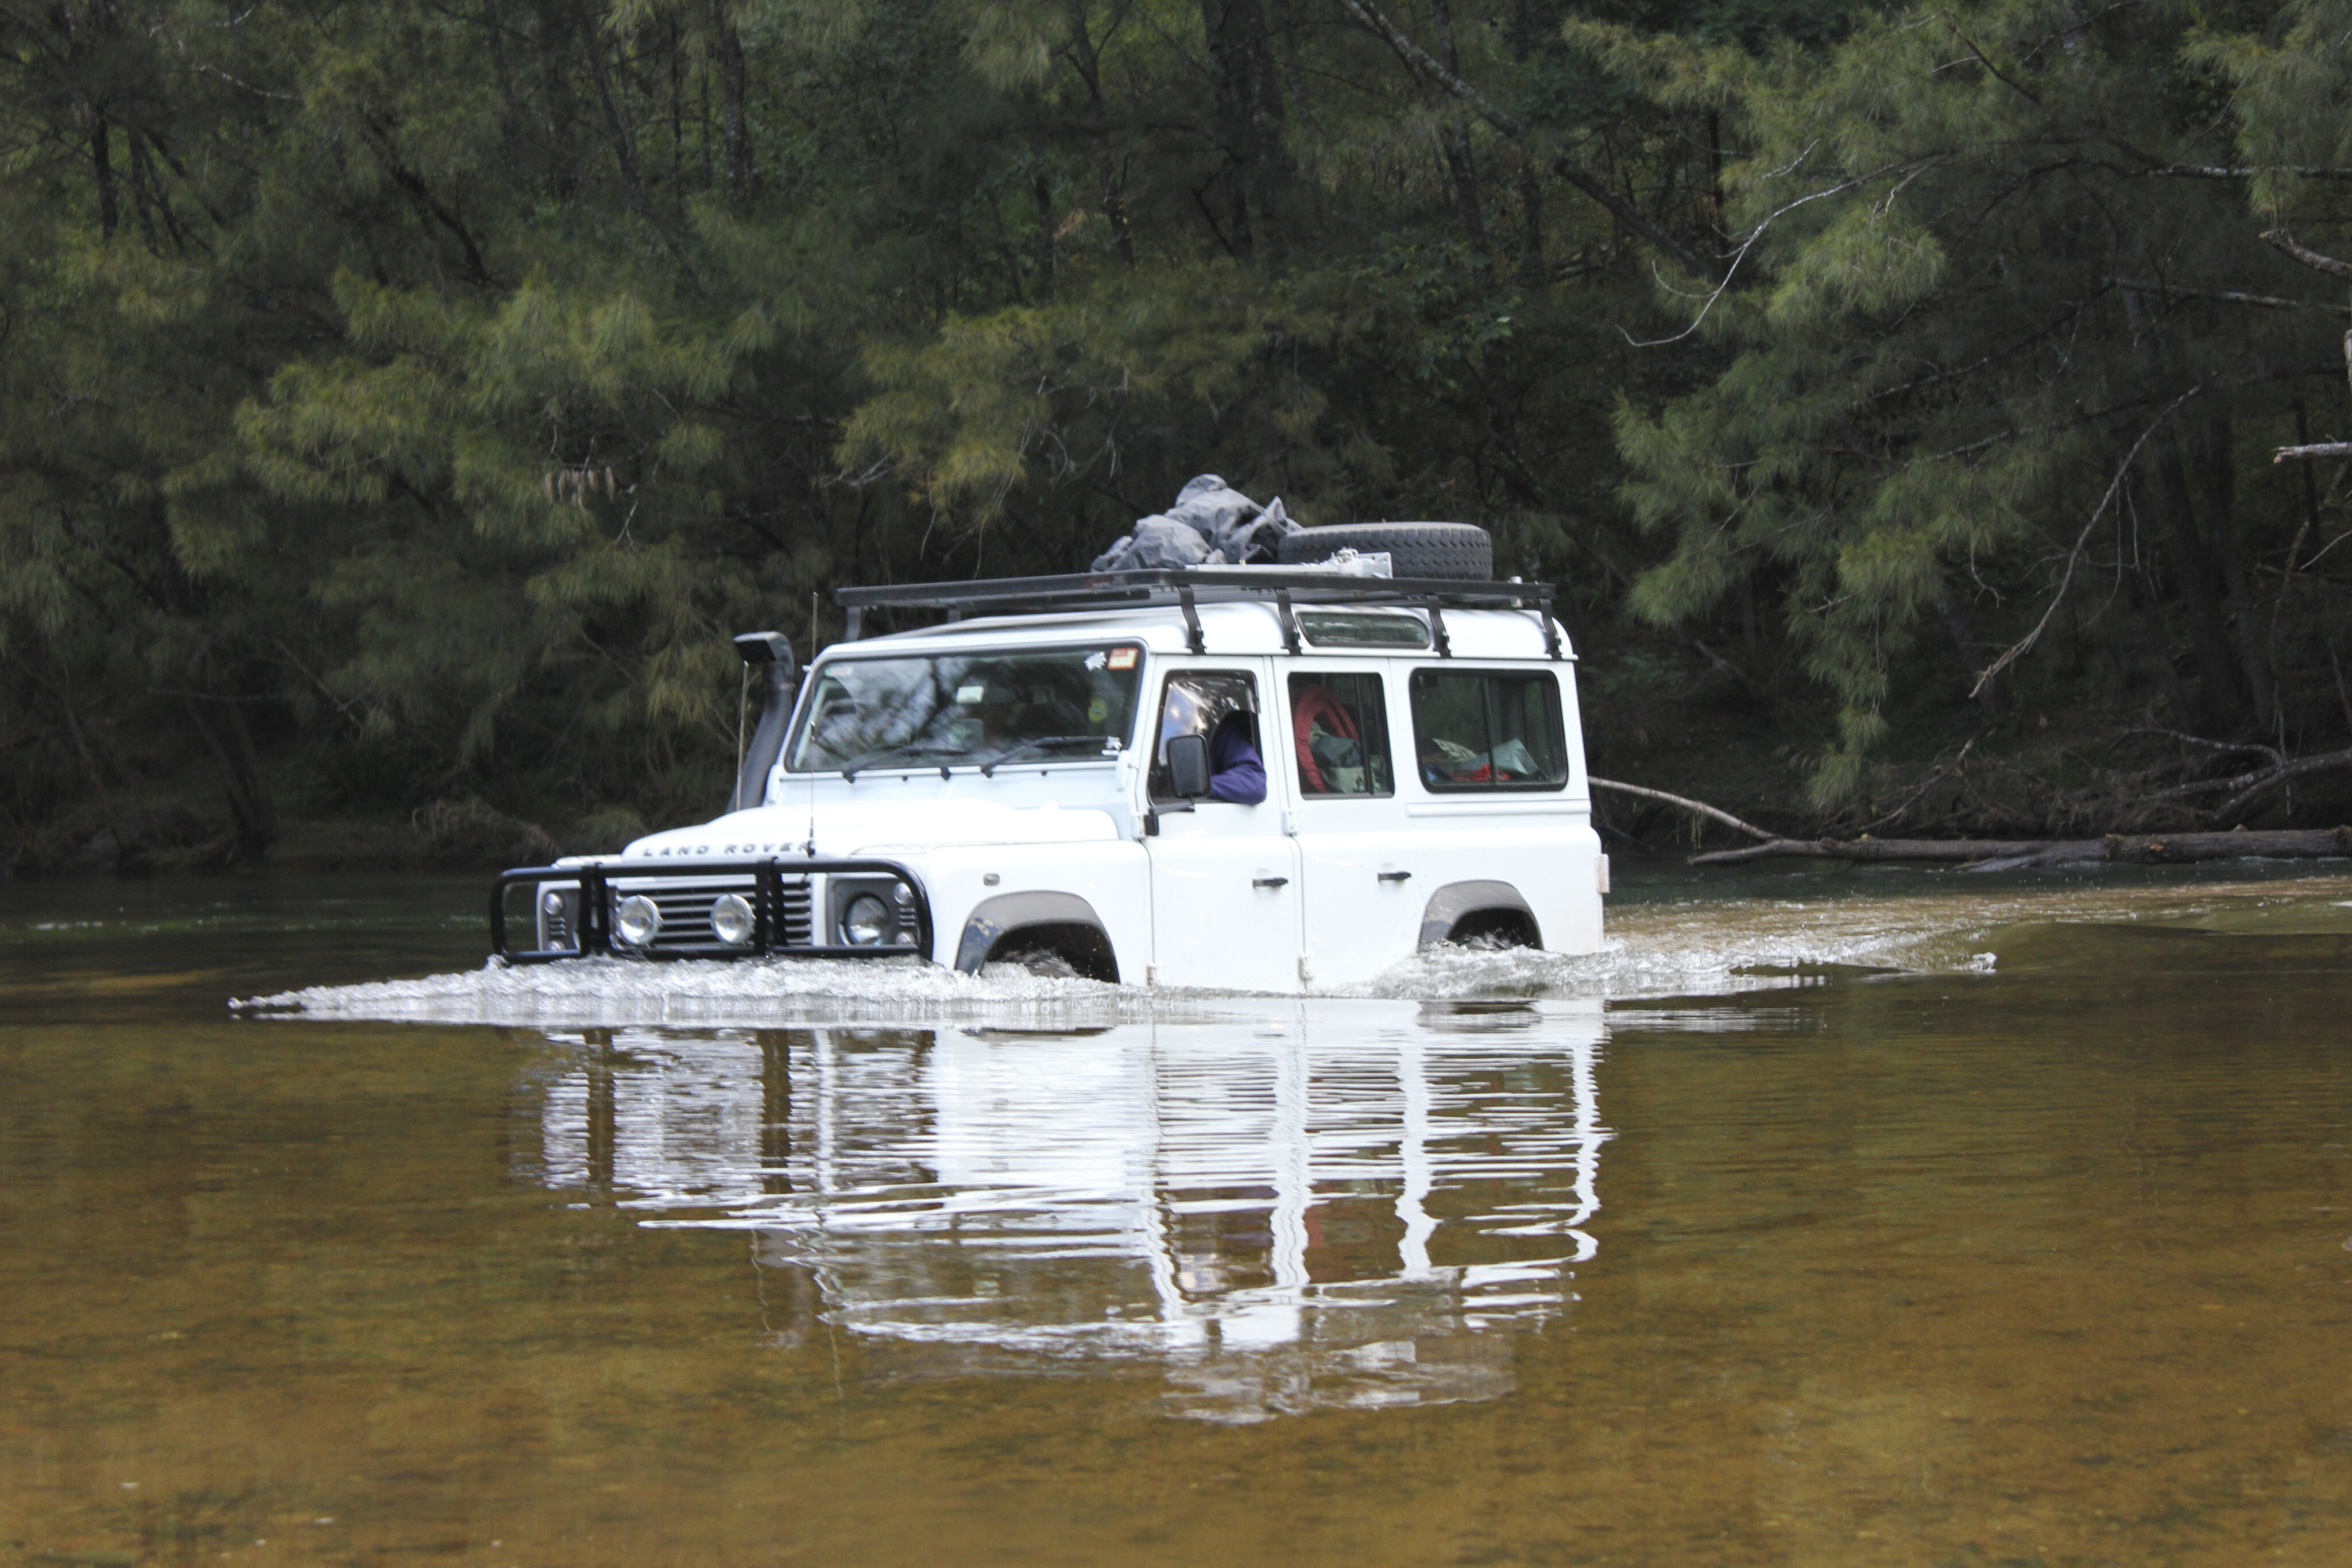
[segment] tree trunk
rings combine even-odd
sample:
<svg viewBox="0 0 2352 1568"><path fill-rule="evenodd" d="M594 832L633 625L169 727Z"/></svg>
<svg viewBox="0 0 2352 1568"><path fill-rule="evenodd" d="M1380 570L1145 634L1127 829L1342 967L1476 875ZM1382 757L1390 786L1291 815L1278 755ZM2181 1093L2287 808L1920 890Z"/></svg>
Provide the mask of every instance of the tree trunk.
<svg viewBox="0 0 2352 1568"><path fill-rule="evenodd" d="M574 29L572 13L559 0L541 0L537 8L540 28L537 45L544 107L541 113L548 134L548 176L554 196L568 200L579 192L579 171L577 111L569 72Z"/></svg>
<svg viewBox="0 0 2352 1568"><path fill-rule="evenodd" d="M709 0L709 12L721 86L722 134L726 152L729 204L739 212L749 199L755 175L748 123L747 93L747 68L739 32L725 12L724 0Z"/></svg>
<svg viewBox="0 0 2352 1568"><path fill-rule="evenodd" d="M1260 0L1201 0L1201 14L1215 85L1218 123L1225 137L1233 250L1239 255L1256 254L1270 270L1279 270L1285 259L1292 180L1288 156L1282 141L1283 102Z"/></svg>
<svg viewBox="0 0 2352 1568"><path fill-rule="evenodd" d="M1037 209L1034 235L1035 282L1036 296L1040 303L1051 302L1055 288L1055 214L1051 181L1045 166L1041 162L1032 172L1032 193Z"/></svg>
<svg viewBox="0 0 2352 1568"><path fill-rule="evenodd" d="M1517 179L1521 210L1519 282L1523 287L1542 287L1549 281L1545 248L1541 181L1533 162L1522 160Z"/></svg>
<svg viewBox="0 0 2352 1568"><path fill-rule="evenodd" d="M1493 279L1493 256L1484 220L1484 206L1475 148L1465 119L1450 116L1439 131L1441 144L1461 215L1465 234L1471 246L1480 280L1491 286ZM1450 12L1450 0L1432 0L1433 17L1437 30L1440 57L1447 70L1459 79L1461 73L1460 60Z"/></svg>
<svg viewBox="0 0 2352 1568"><path fill-rule="evenodd" d="M2226 625L2219 575L2206 541L2198 528L2184 455L2177 433L2169 428L2150 442L2150 462L2157 504L2168 537L2177 588L2189 628L2200 674L2200 723L2215 733L2233 733L2243 727L2248 700Z"/></svg>
<svg viewBox="0 0 2352 1568"><path fill-rule="evenodd" d="M90 144L102 238L111 238L119 223L119 196L111 165L110 126L105 114L101 111L93 113Z"/></svg>
<svg viewBox="0 0 2352 1568"><path fill-rule="evenodd" d="M215 759L232 821L235 858L245 861L257 858L280 839L281 831L273 794L265 777L239 703L227 698L190 703L185 711Z"/></svg>
<svg viewBox="0 0 2352 1568"><path fill-rule="evenodd" d="M625 195L630 210L641 217L649 217L646 188L641 171L634 127L614 90L604 56L604 39L593 34L584 45L585 56L623 176Z"/></svg>
<svg viewBox="0 0 2352 1568"><path fill-rule="evenodd" d="M1123 200L1123 167L1114 150L1108 128L1108 114L1100 82L1098 52L1087 28L1083 9L1074 8L1072 21L1071 57L1088 91L1087 124L1100 204L1122 265L1131 269L1136 262L1129 218Z"/></svg>
<svg viewBox="0 0 2352 1568"><path fill-rule="evenodd" d="M2206 529L2229 601L2229 614L2243 679L2252 699L2256 716L2265 729L2275 724L2277 699L2271 664L2262 642L2259 609L2243 568L2240 546L2231 423L2225 414L2216 413L2200 431L2198 459L2203 494Z"/></svg>
<svg viewBox="0 0 2352 1568"><path fill-rule="evenodd" d="M1972 619L1965 606L1951 594L1948 587L1939 580L1936 586L1935 603L1958 653L1963 680L1978 684L1976 698L1988 715L1998 716L2005 712L2007 706L1998 676L1978 680L1981 648Z"/></svg>

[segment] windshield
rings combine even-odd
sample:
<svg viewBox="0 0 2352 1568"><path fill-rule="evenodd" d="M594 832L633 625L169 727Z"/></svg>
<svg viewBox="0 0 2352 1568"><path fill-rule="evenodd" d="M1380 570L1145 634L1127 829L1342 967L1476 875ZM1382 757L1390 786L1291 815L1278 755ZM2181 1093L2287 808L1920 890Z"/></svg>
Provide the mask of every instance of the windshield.
<svg viewBox="0 0 2352 1568"><path fill-rule="evenodd" d="M837 660L822 667L814 695L786 755L791 772L856 771L863 768L977 766L992 770L1000 763L1091 759L1118 754L1131 736L1141 659L1139 646L1118 645Z"/></svg>

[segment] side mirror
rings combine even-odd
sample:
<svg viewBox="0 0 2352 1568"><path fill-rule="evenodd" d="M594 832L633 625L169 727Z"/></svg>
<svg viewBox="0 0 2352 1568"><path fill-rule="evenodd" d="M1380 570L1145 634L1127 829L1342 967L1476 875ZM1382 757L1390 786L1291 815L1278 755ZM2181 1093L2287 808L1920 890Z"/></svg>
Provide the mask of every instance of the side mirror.
<svg viewBox="0 0 2352 1568"><path fill-rule="evenodd" d="M1171 790L1178 798L1197 800L1209 795L1210 779L1209 750L1207 737L1197 734L1185 734L1171 737L1166 744L1166 758Z"/></svg>

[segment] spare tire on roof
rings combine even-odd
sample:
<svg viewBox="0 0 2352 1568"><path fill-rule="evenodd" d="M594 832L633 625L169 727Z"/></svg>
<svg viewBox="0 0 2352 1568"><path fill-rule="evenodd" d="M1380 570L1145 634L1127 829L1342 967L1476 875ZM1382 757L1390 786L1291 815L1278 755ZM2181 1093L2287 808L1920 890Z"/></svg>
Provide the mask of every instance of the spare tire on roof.
<svg viewBox="0 0 2352 1568"><path fill-rule="evenodd" d="M1281 564L1291 565L1325 561L1344 548L1366 554L1384 552L1390 556L1391 575L1401 578L1492 580L1493 575L1492 538L1485 528L1466 523L1416 521L1346 524L1299 528L1280 539L1278 556Z"/></svg>

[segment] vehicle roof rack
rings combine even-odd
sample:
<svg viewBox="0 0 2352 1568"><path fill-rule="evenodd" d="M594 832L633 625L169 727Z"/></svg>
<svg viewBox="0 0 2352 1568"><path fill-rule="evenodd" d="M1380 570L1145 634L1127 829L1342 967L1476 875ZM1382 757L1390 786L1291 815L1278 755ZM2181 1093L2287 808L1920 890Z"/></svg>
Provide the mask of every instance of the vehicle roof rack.
<svg viewBox="0 0 2352 1568"><path fill-rule="evenodd" d="M950 582L838 589L835 601L846 610L846 640L858 640L866 608L944 609L951 621L977 614L1017 615L1092 609L1133 609L1172 605L1183 612L1192 653L1205 652L1196 607L1202 603L1272 601L1289 652L1299 651L1294 605L1392 606L1427 610L1439 655L1451 653L1441 612L1445 608L1533 611L1543 630L1547 657L1560 657L1559 635L1550 612L1557 590L1548 583L1437 579L1393 579L1309 569L1230 566L1179 569L1149 569Z"/></svg>

